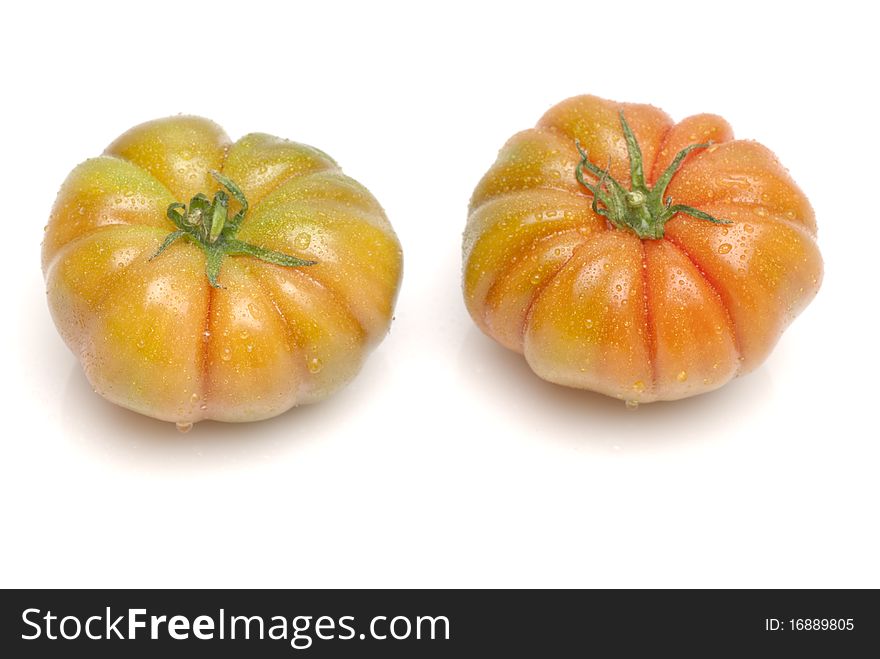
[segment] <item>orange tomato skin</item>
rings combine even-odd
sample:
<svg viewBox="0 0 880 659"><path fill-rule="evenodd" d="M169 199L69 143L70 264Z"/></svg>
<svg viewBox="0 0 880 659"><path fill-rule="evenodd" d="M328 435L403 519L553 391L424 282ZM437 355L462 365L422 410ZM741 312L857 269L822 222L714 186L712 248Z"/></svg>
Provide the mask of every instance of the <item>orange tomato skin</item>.
<svg viewBox="0 0 880 659"><path fill-rule="evenodd" d="M549 381L637 402L678 399L710 391L757 367L769 354L785 327L815 296L822 280L822 260L815 241L816 223L810 203L769 149L754 142L735 140L729 124L715 115L697 115L676 123L653 106L617 103L590 96L578 96L552 107L534 128L512 136L473 193L463 245L463 290L468 311L482 331L509 349L522 353L535 373ZM713 146L690 153L665 192L677 204L685 204L731 222L723 226L678 213L667 223L661 239L642 239L628 229L617 228L591 209L592 194L574 178L580 158L574 142L579 141L594 162L625 183L630 180L628 152L618 113L622 110L641 148L648 185L652 185L680 150L691 144L711 141Z"/></svg>
<svg viewBox="0 0 880 659"><path fill-rule="evenodd" d="M149 416L185 425L201 420L248 421L272 417L296 405L321 400L355 377L365 357L388 331L401 277L402 256L399 242L380 205L367 190L343 174L332 158L314 148L256 133L232 143L219 126L203 118L179 116L138 125L112 143L105 153L76 167L61 188L45 234L42 257L50 311L62 337L79 359L93 388L110 401ZM165 237L176 228L165 215L173 202L188 203L197 192L212 196L219 187L209 170L219 170L239 185L251 206L236 238L256 245L318 263L312 266L285 268L244 255L223 258L217 289L208 284L204 251L183 238L152 259Z"/></svg>

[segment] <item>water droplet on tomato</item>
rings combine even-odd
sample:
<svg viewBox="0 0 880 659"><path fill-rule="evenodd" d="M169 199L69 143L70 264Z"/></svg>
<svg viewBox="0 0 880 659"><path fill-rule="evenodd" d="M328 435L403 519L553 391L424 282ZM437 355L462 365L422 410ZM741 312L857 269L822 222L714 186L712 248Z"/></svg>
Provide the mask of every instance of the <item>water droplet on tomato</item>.
<svg viewBox="0 0 880 659"><path fill-rule="evenodd" d="M308 233L302 232L295 237L294 242L295 247L299 250L305 250L309 247L311 240L311 235Z"/></svg>
<svg viewBox="0 0 880 659"><path fill-rule="evenodd" d="M643 392L645 389L645 383L641 380L637 380L639 381L634 382L632 386L632 389L637 392Z"/></svg>
<svg viewBox="0 0 880 659"><path fill-rule="evenodd" d="M530 276L530 282L533 284L538 284L541 280L541 274L538 272L535 273Z"/></svg>
<svg viewBox="0 0 880 659"><path fill-rule="evenodd" d="M182 433L186 433L190 431L193 426L193 422L177 422L176 425L177 430Z"/></svg>
<svg viewBox="0 0 880 659"><path fill-rule="evenodd" d="M729 253L732 249L732 245L729 243L722 243L718 248L718 252L721 254L725 254Z"/></svg>
<svg viewBox="0 0 880 659"><path fill-rule="evenodd" d="M311 358L308 362L308 369L311 373L315 374L321 371L323 367L323 363L320 358L315 356Z"/></svg>
<svg viewBox="0 0 880 659"><path fill-rule="evenodd" d="M626 399L625 404L628 409L634 409L638 408L639 404L639 402L635 400L627 400Z"/></svg>
<svg viewBox="0 0 880 659"><path fill-rule="evenodd" d="M223 361L229 361L231 358L231 349L227 347L226 347L222 350L221 357Z"/></svg>
<svg viewBox="0 0 880 659"><path fill-rule="evenodd" d="M584 322L584 327L587 329L591 329L594 325L594 321L591 319L586 319Z"/></svg>
<svg viewBox="0 0 880 659"><path fill-rule="evenodd" d="M682 370L677 374L676 378L678 382L684 382L688 379L688 375L686 371Z"/></svg>

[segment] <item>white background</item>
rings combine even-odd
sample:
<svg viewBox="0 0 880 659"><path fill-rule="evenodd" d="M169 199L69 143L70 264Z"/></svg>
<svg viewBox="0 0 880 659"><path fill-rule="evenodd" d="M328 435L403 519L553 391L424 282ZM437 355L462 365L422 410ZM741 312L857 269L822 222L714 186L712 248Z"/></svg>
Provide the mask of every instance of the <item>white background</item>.
<svg viewBox="0 0 880 659"><path fill-rule="evenodd" d="M0 39L3 209L2 438L0 445L0 586L431 587L880 587L878 508L878 233L877 39L867 3L528 3L266 3L12 4ZM251 425L198 424L190 434L115 407L96 396L54 329L46 305L38 255L42 230L58 187L71 168L136 123L182 111L218 120L233 138L256 130L310 143L330 153L381 200L405 248L405 273L392 330L352 385L323 403ZM544 383L521 360L479 333L465 311L460 290L460 241L471 191L510 134L530 126L555 102L580 93L658 105L677 119L700 111L723 114L741 137L757 139L775 151L814 203L827 275L822 290L759 370L711 395L629 411L617 401Z"/></svg>

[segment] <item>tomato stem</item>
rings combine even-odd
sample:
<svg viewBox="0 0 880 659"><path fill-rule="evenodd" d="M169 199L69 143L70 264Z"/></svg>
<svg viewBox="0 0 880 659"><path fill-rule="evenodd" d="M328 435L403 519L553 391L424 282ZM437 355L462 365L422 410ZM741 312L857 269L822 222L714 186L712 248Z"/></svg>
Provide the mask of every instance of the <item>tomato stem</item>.
<svg viewBox="0 0 880 659"><path fill-rule="evenodd" d="M609 174L610 164L605 170L591 162L587 153L576 139L575 145L582 159L574 171L578 182L592 193L592 205L593 211L605 217L616 227L633 231L642 239L658 239L663 237L665 224L677 213L683 213L699 219L718 224L730 224L730 221L716 218L698 209L682 204L673 205L671 197L663 198L667 187L688 154L694 150L711 146L711 142L690 145L681 150L651 188L646 183L641 149L625 118L622 110L619 115L625 139L630 163L630 182L628 190ZM595 178L595 182L588 182L585 178L585 170Z"/></svg>
<svg viewBox="0 0 880 659"><path fill-rule="evenodd" d="M212 287L221 288L217 282L223 258L227 256L247 255L272 264L287 267L297 267L315 265L316 261L302 259L241 241L235 238L249 207L246 197L241 190L232 180L216 171L211 171L212 176L227 190L218 190L211 201L206 195L199 193L192 198L188 207L178 201L169 205L166 215L178 229L168 235L150 260L157 257L180 238L188 239L202 248L206 257L206 274ZM230 196L240 205L238 212L230 219L229 215Z"/></svg>

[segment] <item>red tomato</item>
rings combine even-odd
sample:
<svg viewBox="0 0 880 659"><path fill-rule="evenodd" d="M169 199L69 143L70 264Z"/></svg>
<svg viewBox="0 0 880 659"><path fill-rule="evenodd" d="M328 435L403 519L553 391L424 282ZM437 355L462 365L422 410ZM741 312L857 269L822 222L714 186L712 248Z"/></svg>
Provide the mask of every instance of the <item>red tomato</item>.
<svg viewBox="0 0 880 659"><path fill-rule="evenodd" d="M469 311L480 328L504 346L521 353L539 376L555 383L597 391L633 403L677 399L712 390L760 365L790 322L817 293L822 275L822 260L815 241L816 225L811 205L771 151L754 141L734 140L729 124L717 115L695 115L675 124L663 111L648 105L614 103L588 95L566 100L548 111L535 127L511 137L473 194L464 242L464 294Z"/></svg>

